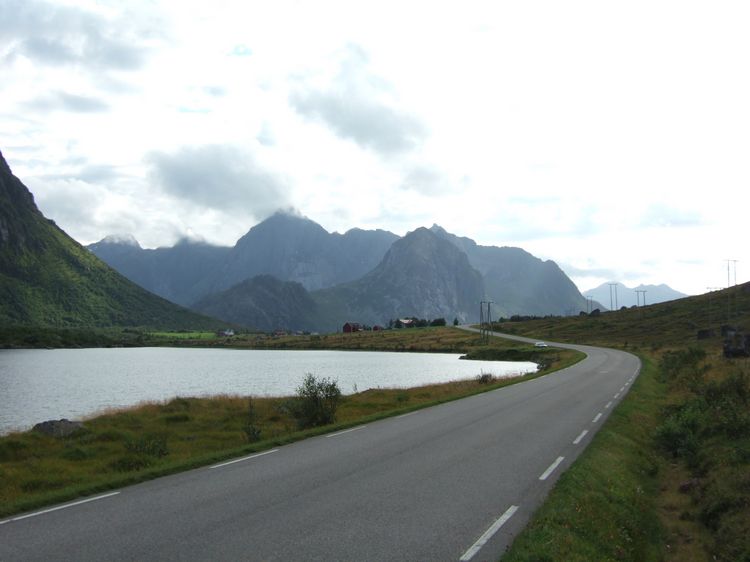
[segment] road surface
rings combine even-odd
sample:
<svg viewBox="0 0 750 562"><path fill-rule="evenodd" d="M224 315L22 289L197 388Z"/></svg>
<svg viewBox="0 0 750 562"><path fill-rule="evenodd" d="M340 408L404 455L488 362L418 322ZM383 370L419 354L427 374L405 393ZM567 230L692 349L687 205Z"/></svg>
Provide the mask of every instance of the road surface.
<svg viewBox="0 0 750 562"><path fill-rule="evenodd" d="M211 466L159 479L47 509L0 520L0 560L322 560L431 560L497 560L528 521L562 472L572 463L632 384L641 366L637 357L620 351L558 344L586 352L587 358L573 367L520 384Z"/></svg>

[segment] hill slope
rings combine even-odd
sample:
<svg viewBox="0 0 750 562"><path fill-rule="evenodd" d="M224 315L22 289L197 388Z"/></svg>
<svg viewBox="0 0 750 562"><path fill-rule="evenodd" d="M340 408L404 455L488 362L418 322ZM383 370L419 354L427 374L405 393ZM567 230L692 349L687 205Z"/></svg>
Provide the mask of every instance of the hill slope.
<svg viewBox="0 0 750 562"><path fill-rule="evenodd" d="M29 190L12 173L0 152L0 322L7 324L29 324L45 326L150 326L166 328L209 327L217 325L216 321L181 308L144 290L126 279L76 242L39 211Z"/></svg>
<svg viewBox="0 0 750 562"><path fill-rule="evenodd" d="M347 321L354 321L372 324L384 324L390 319L409 316L431 319L442 317L451 320L456 317L463 322L478 315L478 306L483 294L482 276L471 266L465 253L425 228L419 228L394 243L381 262L373 271L356 281L312 293L321 310L326 310L330 320L340 324Z"/></svg>
<svg viewBox="0 0 750 562"><path fill-rule="evenodd" d="M469 238L456 236L447 232L440 226L434 224L430 230L436 235L450 242L466 254L472 267L481 273L487 299L494 301L497 313L507 317L518 314L523 315L572 315L586 309L586 301L575 285L552 260L544 261L519 248L511 247L481 246Z"/></svg>
<svg viewBox="0 0 750 562"><path fill-rule="evenodd" d="M189 306L204 295L203 285L207 276L221 269L231 249L227 247L216 246L184 238L172 247L149 249L143 249L134 238L114 237L110 236L86 247L94 254L136 284L166 299L184 306Z"/></svg>
<svg viewBox="0 0 750 562"><path fill-rule="evenodd" d="M242 282L226 290L205 297L193 306L196 310L229 322L268 332L279 329L287 331L315 331L320 325L317 305L301 284L295 282L281 281L269 275L260 275Z"/></svg>

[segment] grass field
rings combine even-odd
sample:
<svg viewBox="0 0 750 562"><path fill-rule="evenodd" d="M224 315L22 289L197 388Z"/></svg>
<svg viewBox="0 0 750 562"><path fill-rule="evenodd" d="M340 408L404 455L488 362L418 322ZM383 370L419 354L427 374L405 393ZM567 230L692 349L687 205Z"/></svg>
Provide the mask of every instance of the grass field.
<svg viewBox="0 0 750 562"><path fill-rule="evenodd" d="M207 331L189 331L159 331L149 332L145 335L149 338L160 340L200 340L198 341L218 339L221 338L215 332Z"/></svg>
<svg viewBox="0 0 750 562"><path fill-rule="evenodd" d="M578 461L561 478L543 506L503 560L518 561L591 560L750 561L750 365L747 358L723 358L719 323L729 323L750 332L750 284L728 290L634 310L625 310L593 317L506 322L496 327L500 330L533 337L617 347L639 353L645 366L635 385ZM697 331L714 328L715 336L698 340ZM709 317L709 301L713 311Z"/></svg>
<svg viewBox="0 0 750 562"><path fill-rule="evenodd" d="M425 328L399 331L403 338L375 333L354 334L348 337L334 336L330 338L337 349L395 349L402 345L415 350L450 349L457 352L475 352L503 357L509 353L535 357L547 370L515 379L467 380L408 389L376 389L344 396L338 409L335 424L300 432L286 405L290 397L254 398L244 396L220 396L212 398L181 397L162 403L151 403L121 411L107 412L85 422L85 429L67 438L58 439L30 431L0 437L0 515L5 515L201 465L223 459L269 448L328 431L339 429L485 391L540 375L576 362L582 356L574 352L553 349L537 350L530 346L494 339L485 347L474 334L452 328Z"/></svg>

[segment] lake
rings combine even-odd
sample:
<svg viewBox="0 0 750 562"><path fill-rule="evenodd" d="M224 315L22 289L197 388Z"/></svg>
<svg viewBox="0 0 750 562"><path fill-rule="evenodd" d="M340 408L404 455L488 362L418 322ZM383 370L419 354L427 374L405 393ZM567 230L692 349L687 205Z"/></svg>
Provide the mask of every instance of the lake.
<svg viewBox="0 0 750 562"><path fill-rule="evenodd" d="M108 349L0 350L0 434L27 429L39 422L51 419L81 419L106 409L131 406L144 401L162 401L178 396L206 396L222 394L263 396L293 395L307 373L336 380L342 392L348 394L372 388L409 387L475 377L485 372L502 377L536 371L535 363L501 362L458 360L458 354L448 354L309 350L304 351L157 348L114 348Z"/></svg>

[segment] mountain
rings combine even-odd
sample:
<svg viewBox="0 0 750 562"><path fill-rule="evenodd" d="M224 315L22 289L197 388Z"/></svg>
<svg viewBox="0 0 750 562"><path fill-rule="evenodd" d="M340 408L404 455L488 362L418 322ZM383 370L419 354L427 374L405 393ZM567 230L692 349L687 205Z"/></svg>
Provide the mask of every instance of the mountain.
<svg viewBox="0 0 750 562"><path fill-rule="evenodd" d="M150 291L168 300L188 307L205 294L200 288L209 274L222 268L231 248L211 245L203 242L186 239L179 240L173 247L150 249L143 249L132 236L109 236L87 247L94 254L133 282Z"/></svg>
<svg viewBox="0 0 750 562"><path fill-rule="evenodd" d="M76 242L39 211L29 190L12 173L4 158L0 152L0 324L32 324L38 326L145 326L165 328L205 328L217 326L218 321L191 312L152 294L126 279Z"/></svg>
<svg viewBox="0 0 750 562"><path fill-rule="evenodd" d="M378 266L359 280L318 291L312 294L320 309L326 311L328 322L339 326L348 320L370 324L385 324L390 319L412 316L429 319L442 317L451 320L456 317L461 321L476 319L479 302L483 294L482 275L470 265L467 255L452 244L425 228L420 228L395 241Z"/></svg>
<svg viewBox="0 0 750 562"><path fill-rule="evenodd" d="M242 325L269 332L278 329L292 331L315 331L320 324L319 313L316 303L300 283L281 281L269 275L261 275L246 280L224 291L204 297L193 308L198 311L234 324Z"/></svg>
<svg viewBox="0 0 750 562"><path fill-rule="evenodd" d="M392 233L380 230L373 231L351 230L344 234L330 233L312 220L292 213L278 212L248 231L232 249L219 275L212 281L211 290L228 287L242 280L262 274L270 274L281 280L297 281L310 291L327 287L359 278L371 270L377 265L391 245L398 237Z"/></svg>
<svg viewBox="0 0 750 562"><path fill-rule="evenodd" d="M552 260L544 261L519 248L509 247L481 246L469 238L456 236L447 232L440 226L434 224L430 230L437 236L449 242L466 254L471 265L482 274L486 300L494 301L493 316L532 315L572 315L586 309L586 301L575 285L559 267Z"/></svg>
<svg viewBox="0 0 750 562"><path fill-rule="evenodd" d="M586 296L593 297L593 299L603 304L605 308L618 308L635 306L639 300L641 305L644 305L644 296L642 292L639 296L635 291L646 291L645 296L645 304L655 304L675 300L686 297L687 295L671 288L667 284L651 285L640 285L636 287L630 288L621 283L617 283L616 296L616 306L615 303L615 293L613 288L610 296L610 283L604 283L599 286L583 293Z"/></svg>
<svg viewBox="0 0 750 562"><path fill-rule="evenodd" d="M261 275L271 275L282 281L297 281L309 290L316 290L359 278L375 267L398 236L387 231L352 229L343 234L329 232L311 220L292 213L278 212L250 229L233 247L220 247L183 240L174 247L145 250L131 240L113 239L109 237L88 247L92 252L133 281L163 297L184 305L190 305L208 295L222 291L244 280Z"/></svg>

